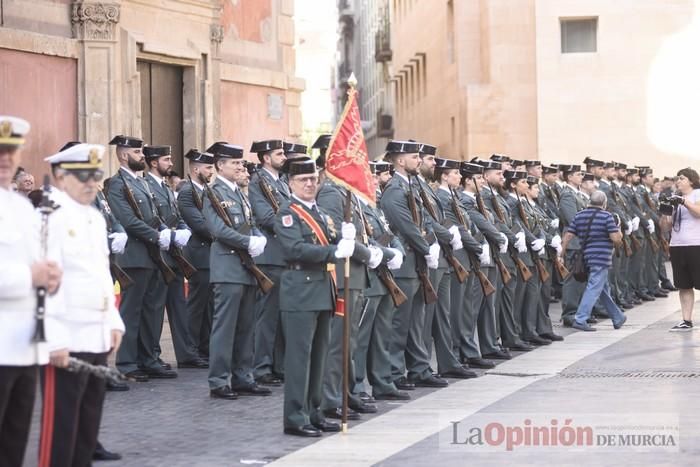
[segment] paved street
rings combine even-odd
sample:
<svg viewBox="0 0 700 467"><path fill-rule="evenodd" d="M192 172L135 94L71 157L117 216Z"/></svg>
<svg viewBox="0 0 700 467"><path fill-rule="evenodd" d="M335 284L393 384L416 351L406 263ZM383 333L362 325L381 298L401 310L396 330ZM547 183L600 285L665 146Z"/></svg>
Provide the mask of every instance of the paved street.
<svg viewBox="0 0 700 467"><path fill-rule="evenodd" d="M351 424L350 433L310 440L282 435L281 419L282 389L276 387L271 398L242 398L232 402L209 399L205 370L181 370L177 380L133 384L127 393L108 393L100 438L107 448L123 453L124 461L110 464L147 466L166 465L256 465L276 461L274 465L324 466L333 465L525 465L534 463L557 465L607 464L648 465L653 464L696 465L700 442L700 411L694 402L700 393L697 358L700 354L697 333L669 333L667 329L679 319L677 294L630 310L628 325L616 332L608 321L600 323L598 333L573 333L567 329L558 329L567 339L506 362L476 380L452 381L449 388L437 391L422 389L411 392L413 400L406 403L379 403L380 413ZM474 452L466 444L451 443L457 425L459 441L467 436L467 429L492 419L496 421L539 417L569 419L603 423L612 420L634 425L646 420L653 421L656 413L666 421L675 419L681 429L671 452L648 446L640 453L627 446L608 450L590 447L512 449L494 447L485 452ZM36 417L25 465L35 465L38 425ZM165 360L173 362L170 343L165 341ZM560 313L556 304L552 315Z"/></svg>

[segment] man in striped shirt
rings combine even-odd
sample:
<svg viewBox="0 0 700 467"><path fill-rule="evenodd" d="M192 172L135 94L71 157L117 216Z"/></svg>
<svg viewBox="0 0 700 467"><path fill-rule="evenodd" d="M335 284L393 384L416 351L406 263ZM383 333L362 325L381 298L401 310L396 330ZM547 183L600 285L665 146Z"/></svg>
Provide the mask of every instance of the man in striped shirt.
<svg viewBox="0 0 700 467"><path fill-rule="evenodd" d="M596 331L587 322L591 315L592 309L599 299L611 318L615 329L619 329L627 319L611 297L608 279L608 274L612 264L612 257L615 245L621 244L622 238L620 230L612 214L606 211L607 197L602 191L596 191L591 194L589 207L579 212L569 225L565 234L562 245L562 255L566 253L567 246L574 237L578 237L581 243L583 253L586 266L589 270L587 286L577 310L573 327L585 331Z"/></svg>

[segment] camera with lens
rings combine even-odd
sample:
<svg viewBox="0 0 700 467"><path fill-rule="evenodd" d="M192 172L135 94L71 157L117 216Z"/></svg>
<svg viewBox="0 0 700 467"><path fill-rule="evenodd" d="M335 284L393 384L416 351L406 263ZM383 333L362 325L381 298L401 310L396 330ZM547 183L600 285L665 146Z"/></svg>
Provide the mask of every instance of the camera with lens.
<svg viewBox="0 0 700 467"><path fill-rule="evenodd" d="M665 195L663 194L659 196L659 212L663 215L673 215L674 211L679 205L683 204L684 198L678 195Z"/></svg>

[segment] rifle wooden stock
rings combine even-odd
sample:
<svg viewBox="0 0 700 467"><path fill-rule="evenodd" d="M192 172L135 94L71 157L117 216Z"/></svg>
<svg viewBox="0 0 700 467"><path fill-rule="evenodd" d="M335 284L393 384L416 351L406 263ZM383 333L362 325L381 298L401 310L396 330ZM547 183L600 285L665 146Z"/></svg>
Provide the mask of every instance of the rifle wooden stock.
<svg viewBox="0 0 700 467"><path fill-rule="evenodd" d="M656 253L657 252L659 251L659 245L654 235L649 232L645 230L645 235L647 239L650 244L652 251Z"/></svg>
<svg viewBox="0 0 700 467"><path fill-rule="evenodd" d="M425 304L431 304L437 302L437 295L429 279L427 261L422 255L416 253L415 257L416 267L416 271L423 290L424 300ZM416 225L420 229L422 225L422 221L416 203L410 181L409 182L409 191L407 194L408 205L411 213L412 219Z"/></svg>
<svg viewBox="0 0 700 467"><path fill-rule="evenodd" d="M657 229L657 236L659 240L660 246L666 257L670 257L670 246L668 242L661 232L660 233Z"/></svg>
<svg viewBox="0 0 700 467"><path fill-rule="evenodd" d="M386 264L380 264L376 269L377 275L387 289L392 298L393 303L397 307L404 303L408 298L396 283L393 274ZM391 241L394 236L386 232L377 239L378 244L388 248Z"/></svg>
<svg viewBox="0 0 700 467"><path fill-rule="evenodd" d="M242 264L254 277L258 285L263 292L268 293L274 287L274 283L269 277L264 274L254 262L247 249L234 248L234 250L238 255ZM213 207L218 217L220 217L227 227L234 229L233 223L225 209L221 206L221 202L213 191L206 182L203 182L207 196ZM249 234L250 226L246 226L239 232L245 235Z"/></svg>
<svg viewBox="0 0 700 467"><path fill-rule="evenodd" d="M500 257L499 249L497 245L487 239L491 250L494 261L499 271L503 284L507 284L512 280L512 276ZM476 181L472 179L474 184L476 201L479 212L488 220L489 220L486 209L479 191Z"/></svg>
<svg viewBox="0 0 700 467"><path fill-rule="evenodd" d="M177 277L174 272L163 259L159 245L148 242L143 242L146 248L148 255L163 275L164 281L168 284ZM121 169L118 172L124 184L123 192L132 210L138 219L145 222L143 214L140 209L133 193L133 192L124 178ZM152 224L151 227L157 229Z"/></svg>
<svg viewBox="0 0 700 467"><path fill-rule="evenodd" d="M480 283L484 296L487 297L494 293L496 289L483 272L480 267L480 261L477 256L473 253L468 251L467 253L470 259L474 273L476 274L476 276Z"/></svg>
<svg viewBox="0 0 700 467"><path fill-rule="evenodd" d="M529 281L533 274L527 266L518 255L517 250L509 246L511 258L514 262L522 279L526 282Z"/></svg>
<svg viewBox="0 0 700 467"><path fill-rule="evenodd" d="M535 260L535 265L537 269L539 277L541 281L542 282L546 282L550 277L550 275L541 259L537 258L536 262Z"/></svg>
<svg viewBox="0 0 700 467"><path fill-rule="evenodd" d="M189 279L198 271L185 257L182 248L175 245L171 245L169 252L186 278Z"/></svg>
<svg viewBox="0 0 700 467"><path fill-rule="evenodd" d="M258 169L254 169L258 175L258 184L260 188L263 195L271 206L276 215L280 208L279 203L270 186L267 180L264 176L261 175Z"/></svg>
<svg viewBox="0 0 700 467"><path fill-rule="evenodd" d="M109 262L110 272L113 278L118 282L120 286L120 290L125 290L133 284L133 279L117 264L113 254L109 254Z"/></svg>
<svg viewBox="0 0 700 467"><path fill-rule="evenodd" d="M188 173L188 180L189 180L192 191L192 195L194 203L198 210L201 212L203 208L203 201L201 197L198 193L190 175Z"/></svg>
<svg viewBox="0 0 700 467"><path fill-rule="evenodd" d="M539 254L533 250L531 246L527 246L531 256L532 261L537 269L539 277L542 282L546 282L549 278L549 274L546 269L542 261L539 257ZM523 204L519 196L518 197L518 207L519 215L524 223L527 229L532 232L530 224L525 212Z"/></svg>
<svg viewBox="0 0 700 467"><path fill-rule="evenodd" d="M559 277L563 280L569 276L570 272L566 267L564 263L561 258L557 255L555 250L550 250L548 254Z"/></svg>
<svg viewBox="0 0 700 467"><path fill-rule="evenodd" d="M630 235L630 237L632 253L635 253L641 250L641 244L639 241L634 235Z"/></svg>

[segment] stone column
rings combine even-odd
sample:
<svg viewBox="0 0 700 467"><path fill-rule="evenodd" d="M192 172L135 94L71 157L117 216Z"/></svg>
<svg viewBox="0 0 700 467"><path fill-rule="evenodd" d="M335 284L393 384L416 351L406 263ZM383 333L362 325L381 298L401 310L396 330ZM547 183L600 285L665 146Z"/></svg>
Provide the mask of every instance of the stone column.
<svg viewBox="0 0 700 467"><path fill-rule="evenodd" d="M78 94L79 134L82 141L106 145L111 138L117 125L116 118L117 112L115 84L118 78L117 71L117 54L118 25L120 14L120 3L116 1L108 2L86 0L73 2L71 19L73 35L78 41L79 56L78 61ZM113 166L113 161L109 161L107 167Z"/></svg>

